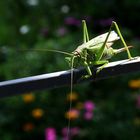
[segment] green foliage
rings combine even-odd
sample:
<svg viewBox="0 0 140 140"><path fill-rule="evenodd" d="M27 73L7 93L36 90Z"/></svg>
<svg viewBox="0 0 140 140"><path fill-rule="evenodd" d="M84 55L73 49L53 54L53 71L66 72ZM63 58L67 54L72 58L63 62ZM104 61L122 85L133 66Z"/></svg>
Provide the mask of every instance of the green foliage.
<svg viewBox="0 0 140 140"><path fill-rule="evenodd" d="M140 40L139 36L140 28L138 25L139 17L138 13L140 8L139 1L124 0L120 2L116 0L109 0L105 1L101 0L77 1L71 0L67 2L63 0L62 1L54 0L49 1L43 0L7 0L3 1L0 1L0 56L0 81L40 74L69 69L67 64L64 59L64 55L60 54L43 51L31 51L33 49L38 49L42 50L47 49L53 49L71 52L79 45L82 43L82 33L81 20L85 19L87 22L90 38L105 32L109 29L112 20L115 20L119 24L122 33L128 45L133 45L134 49L131 50L132 56L136 56L140 54ZM65 137L63 130L68 124L67 117L73 113L71 124L71 133L75 132L72 139L80 140L85 139L102 139L106 140L111 139L120 140L131 139L138 140L140 136L139 132L140 128L140 99L139 92L140 86L139 73L135 74L126 75L96 82L87 83L74 86L74 91L72 99L73 102L72 107L74 112L69 112L69 87L62 88L26 94L22 96L11 97L0 100L0 140L21 140L36 139L45 140L45 128L54 128L58 139L61 139ZM111 60L113 61L127 58L126 53L122 53ZM85 103L88 102L91 106L96 105L91 111L85 109ZM114 47L120 48L121 44L119 41ZM86 113L92 116L89 120ZM29 51L24 51L28 49Z"/></svg>

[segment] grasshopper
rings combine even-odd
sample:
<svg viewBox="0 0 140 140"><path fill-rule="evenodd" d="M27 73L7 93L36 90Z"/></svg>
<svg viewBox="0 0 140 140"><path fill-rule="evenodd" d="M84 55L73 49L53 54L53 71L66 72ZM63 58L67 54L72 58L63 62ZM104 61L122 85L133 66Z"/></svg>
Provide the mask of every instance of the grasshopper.
<svg viewBox="0 0 140 140"><path fill-rule="evenodd" d="M43 49L36 49L31 51L48 51L52 52L61 53L67 55L67 57L65 57L65 59L69 64L71 68L72 69L79 66L84 66L86 69L87 73L88 74L83 77L87 78L93 76L90 66L97 65L101 65L98 69L96 73L98 73L109 63L109 59L110 59L115 55L124 51L126 51L129 59L131 60L132 58L129 48L134 47L132 46L127 46L125 41L116 22L114 21L112 21L112 23L108 32L98 36L90 40L89 37L86 22L85 20L82 20L83 30L83 43L80 45L71 53L66 52L57 50ZM124 47L119 49L113 49L112 46L115 42L115 41L119 40L120 39ZM116 32L113 30L111 30L115 27Z"/></svg>
<svg viewBox="0 0 140 140"><path fill-rule="evenodd" d="M66 57L66 59L69 63L71 67L74 67L78 65L80 66L84 66L86 69L87 73L88 74L83 77L87 78L93 75L91 71L90 66L95 65L103 65L98 68L97 73L101 71L109 62L109 59L113 57L115 55L126 50L129 59L132 59L132 57L129 50L132 46L127 46L125 41L116 22L113 21L108 32L98 36L90 40L89 41L89 37L87 27L85 20L82 20L83 28L83 44L79 46L73 51L71 56L70 57ZM118 49L113 49L112 46L113 45L115 41L119 40L120 38L124 46L124 48ZM111 30L115 27L116 28L116 32L113 30Z"/></svg>

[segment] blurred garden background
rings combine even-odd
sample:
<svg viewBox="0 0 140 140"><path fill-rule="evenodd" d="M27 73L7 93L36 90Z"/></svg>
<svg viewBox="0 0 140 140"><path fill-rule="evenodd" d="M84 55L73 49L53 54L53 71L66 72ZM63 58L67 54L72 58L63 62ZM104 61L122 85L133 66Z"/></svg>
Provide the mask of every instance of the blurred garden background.
<svg viewBox="0 0 140 140"><path fill-rule="evenodd" d="M82 29L81 20L85 19L87 23L90 36L92 38L103 33L108 31L112 21L113 20L117 22L128 45L132 45L135 47L131 50L132 56L136 56L140 55L140 1L136 0L124 0L120 1L116 0L85 0L81 1L70 0L66 1L62 0L1 0L0 3L0 81L1 81L47 73L70 69L64 58L65 56L61 54L54 53L43 51L33 51L30 49L38 49L42 50L49 49L54 49L68 52L72 52L76 47L82 43ZM70 96L70 87L64 87L50 90L28 93L23 94L25 95L0 99L0 140L68 140L66 137L68 123L68 119L71 118L71 126L70 128L71 140L100 140L98 139L107 140L111 139L118 140L140 140L140 72L138 73L130 74L94 82L86 83L79 85L75 85L74 87L72 96ZM127 58L127 54L125 52L118 55L110 61L113 61ZM69 102L72 101L72 110L69 112ZM123 47L119 41L114 47Z"/></svg>

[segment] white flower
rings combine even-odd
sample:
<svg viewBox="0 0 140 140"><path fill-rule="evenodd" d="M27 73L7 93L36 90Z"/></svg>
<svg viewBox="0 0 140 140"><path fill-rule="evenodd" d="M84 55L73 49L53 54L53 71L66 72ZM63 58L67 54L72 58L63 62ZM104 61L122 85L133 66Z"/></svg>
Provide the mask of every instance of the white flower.
<svg viewBox="0 0 140 140"><path fill-rule="evenodd" d="M28 25L24 25L20 27L20 32L21 34L25 34L29 32L29 30L30 30Z"/></svg>
<svg viewBox="0 0 140 140"><path fill-rule="evenodd" d="M27 0L27 2L30 6L34 6L38 5L39 1L37 0Z"/></svg>
<svg viewBox="0 0 140 140"><path fill-rule="evenodd" d="M69 8L68 5L63 5L61 8L61 12L64 13L68 13L69 12Z"/></svg>

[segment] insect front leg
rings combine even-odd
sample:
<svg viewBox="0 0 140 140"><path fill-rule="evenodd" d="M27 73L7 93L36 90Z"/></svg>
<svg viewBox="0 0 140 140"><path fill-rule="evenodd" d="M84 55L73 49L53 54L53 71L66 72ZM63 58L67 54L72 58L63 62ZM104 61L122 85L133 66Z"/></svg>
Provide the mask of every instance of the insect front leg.
<svg viewBox="0 0 140 140"><path fill-rule="evenodd" d="M89 41L89 37L87 27L85 20L82 20L83 30L83 42L85 43Z"/></svg>
<svg viewBox="0 0 140 140"><path fill-rule="evenodd" d="M88 78L92 76L92 73L90 67L86 61L85 59L84 64L84 65L88 74L89 75L85 75L84 78Z"/></svg>
<svg viewBox="0 0 140 140"><path fill-rule="evenodd" d="M128 47L126 44L126 43L122 35L118 26L116 22L113 21L111 27L111 29L114 25L115 27L117 32L125 48L127 52L129 60L130 59L132 59L132 57Z"/></svg>

